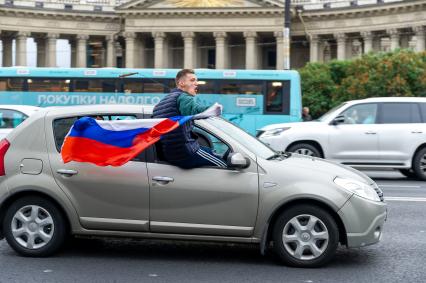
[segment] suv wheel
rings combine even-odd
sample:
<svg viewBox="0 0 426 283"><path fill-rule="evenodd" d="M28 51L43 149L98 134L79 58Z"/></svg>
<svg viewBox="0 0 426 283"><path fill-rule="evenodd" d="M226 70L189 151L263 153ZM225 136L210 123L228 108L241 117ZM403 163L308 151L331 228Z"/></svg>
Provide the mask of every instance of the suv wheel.
<svg viewBox="0 0 426 283"><path fill-rule="evenodd" d="M424 148L419 151L416 154L413 160L413 169L417 177L418 178L426 181L426 148Z"/></svg>
<svg viewBox="0 0 426 283"><path fill-rule="evenodd" d="M319 207L308 205L301 205L289 208L281 214L275 223L273 233L274 249L284 264L296 267L318 267L324 265L333 258L338 245L339 234L337 225L331 215L327 212Z"/></svg>
<svg viewBox="0 0 426 283"><path fill-rule="evenodd" d="M417 176L415 172L413 170L409 169L399 169L400 173L407 177L408 178L416 178Z"/></svg>
<svg viewBox="0 0 426 283"><path fill-rule="evenodd" d="M321 154L319 150L314 146L310 144L304 143L300 143L298 144L292 145L287 151L305 155L317 157L321 157Z"/></svg>
<svg viewBox="0 0 426 283"><path fill-rule="evenodd" d="M24 256L31 256L36 257L49 256L58 250L64 242L66 234L66 227L63 215L57 207L50 201L37 196L28 196L17 200L10 206L6 212L5 218L3 224L3 231L6 239L9 244L15 251Z"/></svg>

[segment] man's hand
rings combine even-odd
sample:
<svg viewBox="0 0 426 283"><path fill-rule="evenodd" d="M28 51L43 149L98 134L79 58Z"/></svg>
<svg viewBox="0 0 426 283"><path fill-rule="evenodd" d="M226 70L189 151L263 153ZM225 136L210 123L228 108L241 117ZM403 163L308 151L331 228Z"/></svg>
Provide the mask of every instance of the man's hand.
<svg viewBox="0 0 426 283"><path fill-rule="evenodd" d="M193 117L193 119L202 119L211 117L220 116L222 113L223 107L222 105L218 103L214 103L214 104L203 112L198 114Z"/></svg>

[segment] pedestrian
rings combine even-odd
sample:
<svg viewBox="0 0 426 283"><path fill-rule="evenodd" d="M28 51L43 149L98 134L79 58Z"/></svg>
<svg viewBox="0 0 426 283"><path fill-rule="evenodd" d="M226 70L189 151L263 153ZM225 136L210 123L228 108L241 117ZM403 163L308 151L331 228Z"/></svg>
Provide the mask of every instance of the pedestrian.
<svg viewBox="0 0 426 283"><path fill-rule="evenodd" d="M165 159L172 164L186 169L204 166L216 166L226 168L227 166L226 162L214 153L212 149L205 147L199 145L192 132L194 125L193 121L191 120L169 133L162 136L160 143L162 152ZM208 107L198 104L195 99L197 92L198 81L194 71L190 69L182 69L177 73L175 81L176 87L154 107L153 114L153 118L167 118L175 116L184 116L195 115L205 111ZM221 107L221 106L215 103L216 107Z"/></svg>
<svg viewBox="0 0 426 283"><path fill-rule="evenodd" d="M311 115L309 114L310 110L308 107L303 107L302 112L302 119L304 122L307 121L311 121L312 119Z"/></svg>

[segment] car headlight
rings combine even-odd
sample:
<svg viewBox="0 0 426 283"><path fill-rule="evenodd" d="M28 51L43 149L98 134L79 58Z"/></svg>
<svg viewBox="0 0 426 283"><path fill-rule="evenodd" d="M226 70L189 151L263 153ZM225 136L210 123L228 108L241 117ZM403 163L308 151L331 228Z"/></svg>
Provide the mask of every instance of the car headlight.
<svg viewBox="0 0 426 283"><path fill-rule="evenodd" d="M366 184L356 180L347 178L337 177L334 179L334 183L347 190L354 193L359 196L367 199L375 201L380 202L380 199L376 191L370 186Z"/></svg>
<svg viewBox="0 0 426 283"><path fill-rule="evenodd" d="M290 127L284 127L282 128L277 128L269 130L264 131L260 136L260 137L277 136L279 135L286 130L290 129Z"/></svg>

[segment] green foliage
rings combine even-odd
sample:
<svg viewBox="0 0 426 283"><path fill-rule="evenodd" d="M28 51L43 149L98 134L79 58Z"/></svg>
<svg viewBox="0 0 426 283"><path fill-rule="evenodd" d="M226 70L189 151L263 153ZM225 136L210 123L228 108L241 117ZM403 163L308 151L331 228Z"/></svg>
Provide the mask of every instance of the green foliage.
<svg viewBox="0 0 426 283"><path fill-rule="evenodd" d="M326 63L310 63L299 70L301 75L302 85L302 101L304 106L310 107L313 116L317 117L326 112L327 110L344 101L372 97L405 96L421 96L426 97L426 52L417 53L407 50L396 50L398 51L387 53L369 53L357 59L342 61L333 61Z"/></svg>

